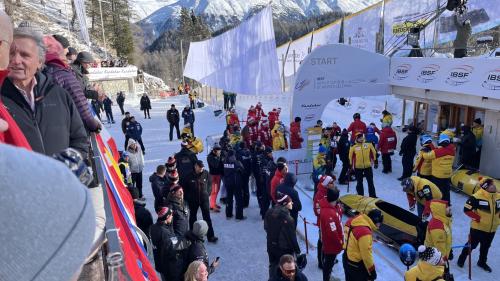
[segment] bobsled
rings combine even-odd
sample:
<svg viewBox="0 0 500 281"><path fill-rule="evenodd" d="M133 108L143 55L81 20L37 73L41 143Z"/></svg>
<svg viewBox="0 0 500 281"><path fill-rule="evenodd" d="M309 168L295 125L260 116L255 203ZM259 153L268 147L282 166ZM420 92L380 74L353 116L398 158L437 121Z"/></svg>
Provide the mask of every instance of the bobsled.
<svg viewBox="0 0 500 281"><path fill-rule="evenodd" d="M394 247L399 248L400 245L407 243L418 246L417 237L417 227L421 221L418 216L400 207L377 198L374 198L351 194L341 196L340 200L344 205L346 215L354 215L358 213L362 213L366 214L373 209L378 209L384 214L384 220L377 232L385 241L389 240Z"/></svg>
<svg viewBox="0 0 500 281"><path fill-rule="evenodd" d="M491 178L487 176L481 175L478 171L474 170L461 169L457 171L453 174L451 178L451 182L455 191L462 192L470 196L471 196L480 188L478 184L480 177L487 178ZM492 178L496 186L500 189L500 181Z"/></svg>

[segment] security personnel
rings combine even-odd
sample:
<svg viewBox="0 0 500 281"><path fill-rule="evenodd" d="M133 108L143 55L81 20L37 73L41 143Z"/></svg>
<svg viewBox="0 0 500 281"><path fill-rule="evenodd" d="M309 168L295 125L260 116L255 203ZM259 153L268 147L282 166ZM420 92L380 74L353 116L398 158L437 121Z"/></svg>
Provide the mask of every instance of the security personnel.
<svg viewBox="0 0 500 281"><path fill-rule="evenodd" d="M420 138L420 143L422 147L422 148L419 152L414 164L414 168L413 171L417 173L417 176L430 180L432 175L432 159L426 160L422 157L425 151L429 151L435 149L435 147L433 143L432 142L432 137L429 135L422 135Z"/></svg>
<svg viewBox="0 0 500 281"><path fill-rule="evenodd" d="M372 248L373 241L372 232L378 228L383 221L383 215L381 211L377 209L373 209L367 215L361 214L349 219L345 224L344 231L346 239L343 257L343 264L345 275L345 281L376 280L377 276L373 259Z"/></svg>
<svg viewBox="0 0 500 281"><path fill-rule="evenodd" d="M351 166L354 169L357 182L356 188L358 195L364 195L363 178L365 177L368 183L368 191L370 197L376 198L376 193L373 181L373 175L372 166L377 156L375 149L371 143L365 142L364 137L362 133L358 133L356 136L355 143L350 149L349 154L349 158Z"/></svg>
<svg viewBox="0 0 500 281"><path fill-rule="evenodd" d="M244 168L241 162L236 159L234 150L229 150L225 159L224 164L224 184L226 187L227 192L226 201L226 218L228 219L233 216L233 196L236 202L236 216L235 216L237 220L243 220L247 218L243 216L243 191L241 181L242 173Z"/></svg>
<svg viewBox="0 0 500 281"><path fill-rule="evenodd" d="M441 191L443 196L442 199L450 202L450 181L453 170L453 164L455 156L455 146L451 142L450 138L446 133L441 133L439 137L438 147L434 149L426 148L422 156L426 160L432 160L432 176L431 181L438 186Z"/></svg>
<svg viewBox="0 0 500 281"><path fill-rule="evenodd" d="M417 212L419 217L422 217L423 213L426 217L430 210L429 207L430 200L437 199L442 199L442 194L440 190L437 186L427 179L416 176L411 176L411 177L403 179L401 183L404 193L406 191L410 210L413 211L415 207L415 203L417 203Z"/></svg>
<svg viewBox="0 0 500 281"><path fill-rule="evenodd" d="M486 264L488 252L497 229L500 223L500 194L499 194L493 180L489 178L482 178L479 182L480 189L469 198L464 207L465 214L471 218L470 238L471 248L472 250L476 248L479 243L481 243L479 259L477 265L489 273L493 270ZM465 247L460 255L457 263L459 267L463 267L468 254L468 249Z"/></svg>
<svg viewBox="0 0 500 281"><path fill-rule="evenodd" d="M430 206L432 217L427 227L427 232L425 240L424 245L428 247L435 247L442 253L444 260L451 260L453 256L451 248L452 244L452 234L451 225L452 221L451 216L452 216L451 209L448 205L448 202L443 200L430 200Z"/></svg>

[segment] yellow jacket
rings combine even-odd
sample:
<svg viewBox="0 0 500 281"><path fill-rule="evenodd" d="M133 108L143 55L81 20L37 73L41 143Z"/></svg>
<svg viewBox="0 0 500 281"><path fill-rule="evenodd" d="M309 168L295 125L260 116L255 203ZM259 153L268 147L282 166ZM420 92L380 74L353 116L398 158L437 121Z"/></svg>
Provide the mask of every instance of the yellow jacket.
<svg viewBox="0 0 500 281"><path fill-rule="evenodd" d="M392 126L393 123L393 119L392 114L388 114L384 116L383 117L381 121L383 126Z"/></svg>
<svg viewBox="0 0 500 281"><path fill-rule="evenodd" d="M372 272L375 268L372 251L373 238L372 237L372 230L378 229L376 227L368 216L364 214L360 214L348 220L344 228L345 236L347 240L344 246L348 259L353 262L360 262L362 260L368 272Z"/></svg>
<svg viewBox="0 0 500 281"><path fill-rule="evenodd" d="M318 153L314 159L313 160L313 167L314 169L318 169L325 165L326 165L325 157L327 157L324 154Z"/></svg>
<svg viewBox="0 0 500 281"><path fill-rule="evenodd" d="M352 146L349 151L349 159L351 166L357 169L363 169L372 167L372 163L376 158L376 152L372 144L364 142L362 143L357 143Z"/></svg>
<svg viewBox="0 0 500 281"><path fill-rule="evenodd" d="M276 123L272 131L271 130L272 140L273 150L284 150L286 146L285 143L284 136L284 132L281 130L280 129L281 125L278 123Z"/></svg>
<svg viewBox="0 0 500 281"><path fill-rule="evenodd" d="M331 142L329 138L323 137L320 140L320 144L328 150L330 148Z"/></svg>
<svg viewBox="0 0 500 281"><path fill-rule="evenodd" d="M485 190L481 188L469 198L464 207L464 211L468 216L472 218L471 224L471 228L491 233L496 231L500 223L500 193L490 193Z"/></svg>
<svg viewBox="0 0 500 281"><path fill-rule="evenodd" d="M416 266L413 267L405 273L405 281L438 281L445 280L441 277L444 275L444 266L434 266L428 263L423 261L419 261Z"/></svg>
<svg viewBox="0 0 500 281"><path fill-rule="evenodd" d="M482 141L484 129L482 126L477 126L472 128L472 131L475 136L476 140L476 145L478 146L482 146Z"/></svg>
<svg viewBox="0 0 500 281"><path fill-rule="evenodd" d="M433 183L427 179L416 176L411 176L412 182L413 180L414 191L413 191L416 201L423 205L426 205L426 202L435 199L439 200L442 199L442 194L439 188Z"/></svg>
<svg viewBox="0 0 500 281"><path fill-rule="evenodd" d="M436 148L429 152L423 153L422 157L425 160L432 160L432 176L443 179L444 178L451 178L453 170L452 166L454 161L455 153L455 146L452 144L445 146L440 146Z"/></svg>
<svg viewBox="0 0 500 281"><path fill-rule="evenodd" d="M424 159L423 157L424 151L420 150L414 163L414 167L413 171L418 173L419 175L428 176L432 175L432 159ZM423 146L427 146L434 150L434 145L432 144L427 144Z"/></svg>
<svg viewBox="0 0 500 281"><path fill-rule="evenodd" d="M451 218L446 216L446 209L448 205L447 201L437 200L431 200L430 206L432 217L427 227L427 232L425 240L424 245L428 247L434 247L438 249L442 254L445 259L448 259L448 256L451 250L452 243Z"/></svg>
<svg viewBox="0 0 500 281"><path fill-rule="evenodd" d="M191 128L188 126L187 126L183 128L181 132L181 134L190 134L188 135L193 136L192 133Z"/></svg>
<svg viewBox="0 0 500 281"><path fill-rule="evenodd" d="M197 97L197 93L195 91L191 91L188 95L189 99L191 100L195 100Z"/></svg>

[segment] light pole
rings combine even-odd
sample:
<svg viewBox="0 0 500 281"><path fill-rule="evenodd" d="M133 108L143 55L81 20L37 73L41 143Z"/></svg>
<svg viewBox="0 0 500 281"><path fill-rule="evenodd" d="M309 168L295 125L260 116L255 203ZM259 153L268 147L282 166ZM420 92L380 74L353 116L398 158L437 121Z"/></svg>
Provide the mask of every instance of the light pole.
<svg viewBox="0 0 500 281"><path fill-rule="evenodd" d="M102 0L98 0L99 4L100 15L102 31L103 42L104 46L105 58L106 62L108 58L107 52L107 48L106 43L105 33L103 21L102 6L101 2L102 2L106 3L111 4L110 2Z"/></svg>
<svg viewBox="0 0 500 281"><path fill-rule="evenodd" d="M183 73L184 71L184 66L183 49L183 39L180 40L181 56L181 71L183 88L185 86L185 82Z"/></svg>

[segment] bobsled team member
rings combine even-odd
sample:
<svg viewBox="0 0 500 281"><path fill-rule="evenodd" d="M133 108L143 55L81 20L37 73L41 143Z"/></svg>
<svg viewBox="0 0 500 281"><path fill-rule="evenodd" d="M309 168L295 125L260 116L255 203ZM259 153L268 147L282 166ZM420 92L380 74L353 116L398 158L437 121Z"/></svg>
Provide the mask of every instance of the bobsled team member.
<svg viewBox="0 0 500 281"><path fill-rule="evenodd" d="M422 245L418 247L418 253L420 261L413 267L405 273L405 281L430 280L437 280L435 281L443 280L444 270L444 260L442 259L442 255L438 249L431 247L426 247Z"/></svg>
<svg viewBox="0 0 500 281"><path fill-rule="evenodd" d="M350 124L347 130L347 131L351 133L351 138L350 140L353 145L355 142L356 136L361 133L362 134L366 133L367 128L366 124L362 121L361 122L361 117L359 113L355 113L353 116L354 121Z"/></svg>
<svg viewBox="0 0 500 281"><path fill-rule="evenodd" d="M450 202L450 181L453 170L453 165L455 154L455 146L451 142L450 138L446 133L441 133L439 137L438 147L432 150L430 148L426 148L422 156L424 160L432 160L432 176L431 181L438 186L443 196L442 199Z"/></svg>
<svg viewBox="0 0 500 281"><path fill-rule="evenodd" d="M368 185L368 191L370 197L376 198L376 193L373 181L373 173L372 166L377 154L372 144L365 142L364 137L362 133L358 133L355 139L356 143L350 148L349 154L349 158L351 166L354 170L357 183L356 188L358 195L364 196L363 178L366 178Z"/></svg>
<svg viewBox="0 0 500 281"><path fill-rule="evenodd" d="M480 189L469 198L464 207L465 214L471 218L470 239L471 250L475 249L480 242L480 253L477 265L486 271L491 273L492 269L486 264L488 252L497 229L500 222L500 194L499 194L493 180L489 178L482 178L479 183ZM457 261L458 267L463 267L468 254L468 249L464 247Z"/></svg>
<svg viewBox="0 0 500 281"><path fill-rule="evenodd" d="M372 252L373 236L372 231L377 229L383 221L383 215L379 209L373 209L367 215L361 214L349 219L346 223L344 229L345 237L347 237L345 244L343 258L343 264L345 275L345 281L376 280L377 276Z"/></svg>
<svg viewBox="0 0 500 281"><path fill-rule="evenodd" d="M404 193L406 191L410 210L413 211L415 207L415 203L417 203L417 212L420 219L424 214L425 216L430 212L429 205L431 200L436 199L442 199L442 194L439 188L429 180L415 176L411 176L411 177L403 179L401 183Z"/></svg>
<svg viewBox="0 0 500 281"><path fill-rule="evenodd" d="M444 260L453 260L453 255L451 247L452 245L452 231L451 227L452 217L451 209L447 201L441 200L430 200L430 207L432 218L429 222L427 228L426 236L424 244L428 247L434 247L438 249L442 254Z"/></svg>
<svg viewBox="0 0 500 281"><path fill-rule="evenodd" d="M342 250L343 246L342 217L342 208L338 203L339 193L338 189L327 189L326 193L326 198L321 199L319 204L320 206L319 223L322 242L322 253L323 281L330 281L330 276L337 256Z"/></svg>
<svg viewBox="0 0 500 281"><path fill-rule="evenodd" d="M435 147L432 141L432 137L431 136L426 134L427 135L422 135L420 138L420 143L422 147L415 161L414 166L413 172L416 172L418 177L424 178L430 180L432 175L432 160L430 159L427 160L423 158L423 153L424 155L425 151L429 151L435 149Z"/></svg>

